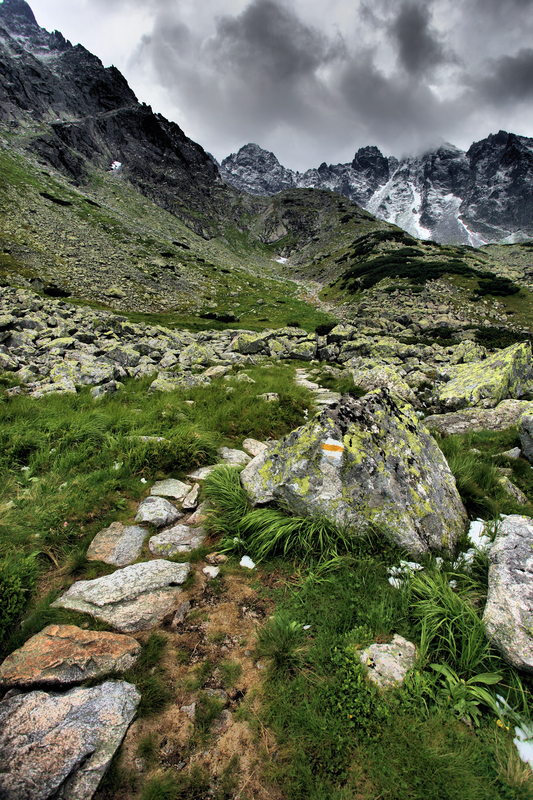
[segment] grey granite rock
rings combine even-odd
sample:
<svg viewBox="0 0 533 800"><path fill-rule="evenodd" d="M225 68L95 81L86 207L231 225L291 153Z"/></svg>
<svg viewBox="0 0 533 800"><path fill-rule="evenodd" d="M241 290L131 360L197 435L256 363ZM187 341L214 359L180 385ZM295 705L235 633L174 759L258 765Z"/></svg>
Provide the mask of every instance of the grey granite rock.
<svg viewBox="0 0 533 800"><path fill-rule="evenodd" d="M178 480L172 479L163 480L158 482L151 487L151 496L170 497L176 500L181 500L191 491L191 486Z"/></svg>
<svg viewBox="0 0 533 800"><path fill-rule="evenodd" d="M179 586L185 582L190 570L190 564L174 564L164 560L156 560L132 565L117 571L110 575L87 581L78 581L65 593L52 604L55 607L62 607L90 614L109 623L118 630L128 633L153 628L169 613L175 608L180 593Z"/></svg>
<svg viewBox="0 0 533 800"><path fill-rule="evenodd" d="M360 653L360 661L367 667L368 677L381 688L389 688L402 684L408 672L415 664L417 653L415 645L396 634L390 643L378 644L372 644Z"/></svg>
<svg viewBox="0 0 533 800"><path fill-rule="evenodd" d="M180 553L187 553L201 546L205 539L205 531L200 528L191 528L185 525L178 525L162 532L158 535L150 538L149 543L150 552L154 555L169 558Z"/></svg>
<svg viewBox="0 0 533 800"><path fill-rule="evenodd" d="M137 514L135 518L135 522L148 523L160 528L171 525L184 515L171 503L162 497L150 496L143 501L139 505Z"/></svg>
<svg viewBox="0 0 533 800"><path fill-rule="evenodd" d="M106 529L99 532L90 544L87 553L87 558L122 567L131 564L140 556L147 531L143 528L136 526L125 527L121 522L114 522Z"/></svg>
<svg viewBox="0 0 533 800"><path fill-rule="evenodd" d="M62 695L39 691L18 695L0 703L0 796L5 800L91 800L116 751L120 745L140 703L140 695L135 686L124 682L110 682L88 689L76 688Z"/></svg>
<svg viewBox="0 0 533 800"><path fill-rule="evenodd" d="M488 596L483 618L488 635L495 646L500 649L505 659L515 667L533 673L533 519L513 514L505 519L499 525L496 537L489 554L490 563Z"/></svg>
<svg viewBox="0 0 533 800"><path fill-rule="evenodd" d="M400 404L385 389L372 392L359 399L346 394L339 403L324 411L254 459L241 473L241 480L253 503L281 502L298 514L324 515L337 524L363 531L371 524L385 529L398 545L413 554L452 548L465 529L467 517L447 462L432 437L420 422L411 406Z"/></svg>

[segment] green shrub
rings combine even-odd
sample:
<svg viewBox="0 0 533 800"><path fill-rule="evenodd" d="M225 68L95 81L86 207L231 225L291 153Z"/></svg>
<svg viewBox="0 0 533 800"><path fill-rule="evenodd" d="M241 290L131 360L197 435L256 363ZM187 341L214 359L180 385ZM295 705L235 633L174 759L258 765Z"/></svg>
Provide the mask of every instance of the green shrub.
<svg viewBox="0 0 533 800"><path fill-rule="evenodd" d="M293 673L297 668L301 666L302 660L304 633L302 624L291 619L287 614L280 612L259 629L256 648L258 655L269 658L271 672L279 676Z"/></svg>
<svg viewBox="0 0 533 800"><path fill-rule="evenodd" d="M37 559L38 553L34 553L30 555L25 555L18 553L8 553L0 562L0 642L4 639L17 619L21 616L29 599L34 591L39 572L39 567Z"/></svg>

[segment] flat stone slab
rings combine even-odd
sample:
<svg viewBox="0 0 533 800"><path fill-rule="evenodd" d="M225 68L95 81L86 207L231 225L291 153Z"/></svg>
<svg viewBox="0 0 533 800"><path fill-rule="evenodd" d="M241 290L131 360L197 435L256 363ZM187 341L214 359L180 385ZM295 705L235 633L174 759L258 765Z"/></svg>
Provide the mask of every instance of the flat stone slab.
<svg viewBox="0 0 533 800"><path fill-rule="evenodd" d="M170 497L176 500L181 500L191 491L191 486L175 479L170 479L158 482L151 488L151 495L154 496Z"/></svg>
<svg viewBox="0 0 533 800"><path fill-rule="evenodd" d="M149 540L149 549L152 554L168 558L181 553L187 553L200 547L203 543L205 539L205 531L201 528L191 528L185 525L178 525L170 529L162 532L158 535L153 537Z"/></svg>
<svg viewBox="0 0 533 800"><path fill-rule="evenodd" d="M139 505L137 514L135 518L135 522L142 522L151 524L159 528L165 527L173 524L179 520L183 515L174 505L164 498L155 496L149 496L143 501Z"/></svg>
<svg viewBox="0 0 533 800"><path fill-rule="evenodd" d="M136 713L141 697L136 687L128 683L109 681L95 688L75 688L62 695L40 691L17 695L0 703L0 797L4 800L46 800L51 797L66 800L91 800L98 786Z"/></svg>
<svg viewBox="0 0 533 800"><path fill-rule="evenodd" d="M247 464L251 461L251 457L247 453L242 450L228 448L223 446L219 451L219 454L226 464L238 466Z"/></svg>
<svg viewBox="0 0 533 800"><path fill-rule="evenodd" d="M248 438L242 443L243 450L247 453L253 458L265 451L268 447L268 445L252 438Z"/></svg>
<svg viewBox="0 0 533 800"><path fill-rule="evenodd" d="M50 625L26 642L23 647L10 654L0 666L0 683L3 687L62 686L80 683L91 678L102 677L113 672L123 672L134 665L140 653L141 645L132 637L106 632L87 631L71 625Z"/></svg>
<svg viewBox="0 0 533 800"><path fill-rule="evenodd" d="M147 531L143 528L132 526L125 527L121 522L114 522L107 528L98 533L88 548L87 559L99 561L117 566L126 566L132 563L140 556Z"/></svg>
<svg viewBox="0 0 533 800"><path fill-rule="evenodd" d="M417 654L415 645L399 635L395 635L390 643L382 644L373 644L360 653L360 661L367 667L368 677L381 688L390 688L402 684L408 671L413 667L416 661Z"/></svg>
<svg viewBox="0 0 533 800"><path fill-rule="evenodd" d="M128 633L154 628L163 618L175 608L180 591L178 587L185 582L190 570L190 564L174 564L164 560L156 560L131 565L106 576L88 581L78 581L63 595L53 603L53 607L62 607L86 613L103 620L118 630Z"/></svg>
<svg viewBox="0 0 533 800"><path fill-rule="evenodd" d="M494 645L500 650L507 661L518 669L533 673L533 522L531 518L518 515L512 515L505 518L500 524L489 555L490 562L488 596L483 618L487 633Z"/></svg>

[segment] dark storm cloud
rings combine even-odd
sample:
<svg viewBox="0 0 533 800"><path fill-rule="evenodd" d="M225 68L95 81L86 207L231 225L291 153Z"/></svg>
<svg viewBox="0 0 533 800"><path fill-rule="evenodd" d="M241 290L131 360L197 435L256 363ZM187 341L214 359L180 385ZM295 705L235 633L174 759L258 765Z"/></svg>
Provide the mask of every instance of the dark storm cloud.
<svg viewBox="0 0 533 800"><path fill-rule="evenodd" d="M301 168L337 158L346 160L360 146L373 143L394 154L419 151L444 138L467 147L471 141L508 125L507 118L500 119L510 102L533 95L532 52L526 43L533 32L533 0L394 0L333 0L327 12L317 0L250 0L204 0L201 18L195 15L191 0L129 0L129 8L150 7L154 27L143 36L132 63L145 81L164 88L168 102L165 112L174 117L187 133L221 158L250 140L275 151L286 165ZM127 0L104 0L113 7Z"/></svg>
<svg viewBox="0 0 533 800"><path fill-rule="evenodd" d="M400 63L410 74L420 75L447 60L443 46L437 34L430 26L431 12L426 5L421 6L413 2L403 2L398 15L391 25L391 33L397 44Z"/></svg>
<svg viewBox="0 0 533 800"><path fill-rule="evenodd" d="M304 23L292 12L273 0L255 0L237 17L224 16L218 20L216 35L209 44L208 51L220 66L226 65L238 75L261 74L265 80L290 82L314 75L318 68L336 58L338 54L330 41L316 29ZM343 48L340 39L337 47Z"/></svg>
<svg viewBox="0 0 533 800"><path fill-rule="evenodd" d="M530 100L533 96L533 48L521 49L515 56L505 56L491 63L492 73L483 78L478 82L478 86L485 98L495 105L504 105L515 101Z"/></svg>

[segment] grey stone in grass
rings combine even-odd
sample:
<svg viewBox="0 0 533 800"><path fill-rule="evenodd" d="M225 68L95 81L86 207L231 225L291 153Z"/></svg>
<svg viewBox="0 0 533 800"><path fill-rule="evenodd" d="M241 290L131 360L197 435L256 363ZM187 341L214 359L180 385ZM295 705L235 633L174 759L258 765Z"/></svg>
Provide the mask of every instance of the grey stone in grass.
<svg viewBox="0 0 533 800"><path fill-rule="evenodd" d="M219 465L212 465L210 466L203 467L191 473L186 476L193 480L198 481L202 481L206 479Z"/></svg>
<svg viewBox="0 0 533 800"><path fill-rule="evenodd" d="M184 525L178 525L170 529L162 532L158 535L153 537L149 540L149 549L152 554L168 558L181 553L187 553L200 547L203 543L205 539L205 533L203 529L199 528L194 529Z"/></svg>
<svg viewBox="0 0 533 800"><path fill-rule="evenodd" d="M166 615L175 609L180 592L179 586L185 582L190 570L190 564L176 564L163 560L156 560L132 565L117 571L110 575L87 581L78 581L51 605L86 613L103 620L122 632L129 633L153 628L161 622Z"/></svg>
<svg viewBox="0 0 533 800"><path fill-rule="evenodd" d="M302 515L324 515L333 522L361 532L370 525L385 529L398 545L411 554L452 549L465 528L467 516L448 465L435 441L420 422L412 408L397 399L384 388L358 399L346 394L337 405L324 411L255 458L241 473L241 482L254 505L275 501Z"/></svg>
<svg viewBox="0 0 533 800"><path fill-rule="evenodd" d="M531 463L533 463L533 415L527 414L520 419L519 435L523 453L526 459Z"/></svg>
<svg viewBox="0 0 533 800"><path fill-rule="evenodd" d="M415 645L399 635L395 635L390 643L378 644L372 644L359 654L361 662L366 666L369 678L381 688L389 688L402 684L408 672L415 665L417 654Z"/></svg>
<svg viewBox="0 0 533 800"><path fill-rule="evenodd" d="M143 501L139 505L137 514L135 518L135 522L148 523L160 528L171 525L181 518L183 515L174 505L164 498L155 496L149 496Z"/></svg>
<svg viewBox="0 0 533 800"><path fill-rule="evenodd" d="M247 465L251 461L251 457L247 453L242 450L228 448L223 446L219 451L220 456L226 464L233 466Z"/></svg>
<svg viewBox="0 0 533 800"><path fill-rule="evenodd" d="M176 500L181 500L191 491L191 486L175 479L169 479L158 482L151 487L151 495L155 496L170 497Z"/></svg>
<svg viewBox="0 0 533 800"><path fill-rule="evenodd" d="M182 505L182 509L185 511L193 511L197 508L200 489L200 486L197 482L195 485L183 500Z"/></svg>
<svg viewBox="0 0 533 800"><path fill-rule="evenodd" d="M107 528L99 532L90 544L87 553L87 558L122 567L131 564L140 556L147 531L137 526L131 526L125 527L121 522L114 522Z"/></svg>
<svg viewBox="0 0 533 800"><path fill-rule="evenodd" d="M483 618L488 636L510 664L527 672L533 672L533 520L529 517L510 515L500 523L489 557L490 561L488 595Z"/></svg>
<svg viewBox="0 0 533 800"><path fill-rule="evenodd" d="M244 451L250 455L251 457L255 457L266 450L268 447L268 445L252 438L247 438L243 443L242 447Z"/></svg>
<svg viewBox="0 0 533 800"><path fill-rule="evenodd" d="M492 409L477 408L465 409L461 411L429 416L425 418L424 423L432 432L437 432L447 435L460 434L485 430L494 431L501 431L519 423L526 413L533 413L533 403L529 401L511 400L505 400ZM533 453L533 440L532 442L532 455Z"/></svg>
<svg viewBox="0 0 533 800"><path fill-rule="evenodd" d="M136 687L128 683L109 681L97 687L72 689L64 695L39 691L18 695L0 703L0 796L5 800L47 800L54 797L63 800L91 800L98 786L136 713L141 697Z"/></svg>

